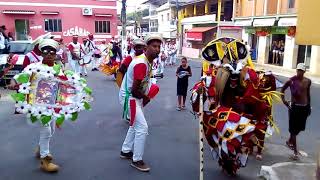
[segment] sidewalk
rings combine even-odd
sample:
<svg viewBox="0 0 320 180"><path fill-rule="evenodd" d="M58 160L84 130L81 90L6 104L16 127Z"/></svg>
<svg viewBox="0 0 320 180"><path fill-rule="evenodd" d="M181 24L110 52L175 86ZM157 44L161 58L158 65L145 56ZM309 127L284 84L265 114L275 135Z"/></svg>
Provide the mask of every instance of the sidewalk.
<svg viewBox="0 0 320 180"><path fill-rule="evenodd" d="M271 71L276 75L286 77L288 78L293 76L296 75L296 70L294 69L285 69L279 66L266 64L262 65L261 64L253 63L256 69L259 70ZM320 85L320 76L316 76L310 75L311 74L307 71L305 75L307 78L311 79L312 83ZM201 59L199 59L187 58L192 61L201 62Z"/></svg>
<svg viewBox="0 0 320 180"><path fill-rule="evenodd" d="M262 65L255 63L254 64L255 68L259 70L262 70L271 71L276 75L287 77L291 77L297 74L295 69L285 69L279 66L266 64ZM316 76L310 75L311 74L307 71L305 75L307 78L311 79L312 83L316 84L320 84L320 76Z"/></svg>
<svg viewBox="0 0 320 180"><path fill-rule="evenodd" d="M278 163L270 165L262 165L258 177L268 180L316 180L316 172L317 166L315 160L307 154L303 152L304 156L300 156L300 160L296 161L292 161L288 158L292 152L286 147L282 145L266 144L265 156L273 157L277 155L279 159Z"/></svg>

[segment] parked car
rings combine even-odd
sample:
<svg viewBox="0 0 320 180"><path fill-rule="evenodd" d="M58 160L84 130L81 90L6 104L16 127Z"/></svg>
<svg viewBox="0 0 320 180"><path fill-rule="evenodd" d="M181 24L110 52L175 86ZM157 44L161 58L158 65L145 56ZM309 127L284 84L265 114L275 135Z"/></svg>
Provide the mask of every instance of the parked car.
<svg viewBox="0 0 320 180"><path fill-rule="evenodd" d="M23 71L23 63L25 56L28 52L32 51L34 46L32 45L32 41L12 41L8 43L9 49L9 54L0 54L0 71L4 70L5 68L9 66L8 62L8 58L10 53L17 55L18 55L18 60L11 70L9 70L0 80L0 86L6 86L15 75Z"/></svg>

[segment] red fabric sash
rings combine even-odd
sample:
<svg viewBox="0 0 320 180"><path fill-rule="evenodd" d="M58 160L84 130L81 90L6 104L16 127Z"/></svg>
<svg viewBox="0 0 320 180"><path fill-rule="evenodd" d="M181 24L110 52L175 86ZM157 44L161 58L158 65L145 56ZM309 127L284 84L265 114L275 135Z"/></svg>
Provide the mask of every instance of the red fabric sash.
<svg viewBox="0 0 320 180"><path fill-rule="evenodd" d="M37 55L32 51L31 50L31 54L36 58L37 62L41 62L40 61Z"/></svg>
<svg viewBox="0 0 320 180"><path fill-rule="evenodd" d="M130 120L129 125L132 126L133 126L135 120L136 112L136 103L134 99L130 99L130 103L129 101L130 105Z"/></svg>

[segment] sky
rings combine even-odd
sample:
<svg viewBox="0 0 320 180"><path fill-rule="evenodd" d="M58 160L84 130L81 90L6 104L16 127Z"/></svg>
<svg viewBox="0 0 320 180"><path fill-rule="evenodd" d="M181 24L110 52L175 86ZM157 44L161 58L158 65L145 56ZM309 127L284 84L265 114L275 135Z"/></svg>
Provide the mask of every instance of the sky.
<svg viewBox="0 0 320 180"><path fill-rule="evenodd" d="M135 8L139 6L143 1L146 1L144 0L127 0L127 13L132 12L136 9ZM122 0L118 0L117 3L117 13L120 14L121 12L122 4Z"/></svg>

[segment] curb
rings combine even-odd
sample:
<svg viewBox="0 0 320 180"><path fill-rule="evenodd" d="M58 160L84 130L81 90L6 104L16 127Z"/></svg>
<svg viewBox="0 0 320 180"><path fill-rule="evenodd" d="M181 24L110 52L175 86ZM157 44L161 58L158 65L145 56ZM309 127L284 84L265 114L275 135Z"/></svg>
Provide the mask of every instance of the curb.
<svg viewBox="0 0 320 180"><path fill-rule="evenodd" d="M267 180L279 180L283 179L282 176L286 176L290 179L298 179L297 175L299 174L302 175L304 179L315 179L316 175L316 163L304 163L284 162L280 162L282 163L277 163L270 166L262 166L260 172L258 176L263 178ZM304 171L306 167L313 170L313 173L308 172ZM296 169L297 169L301 170L297 172L298 174L295 174L296 171L292 171Z"/></svg>

